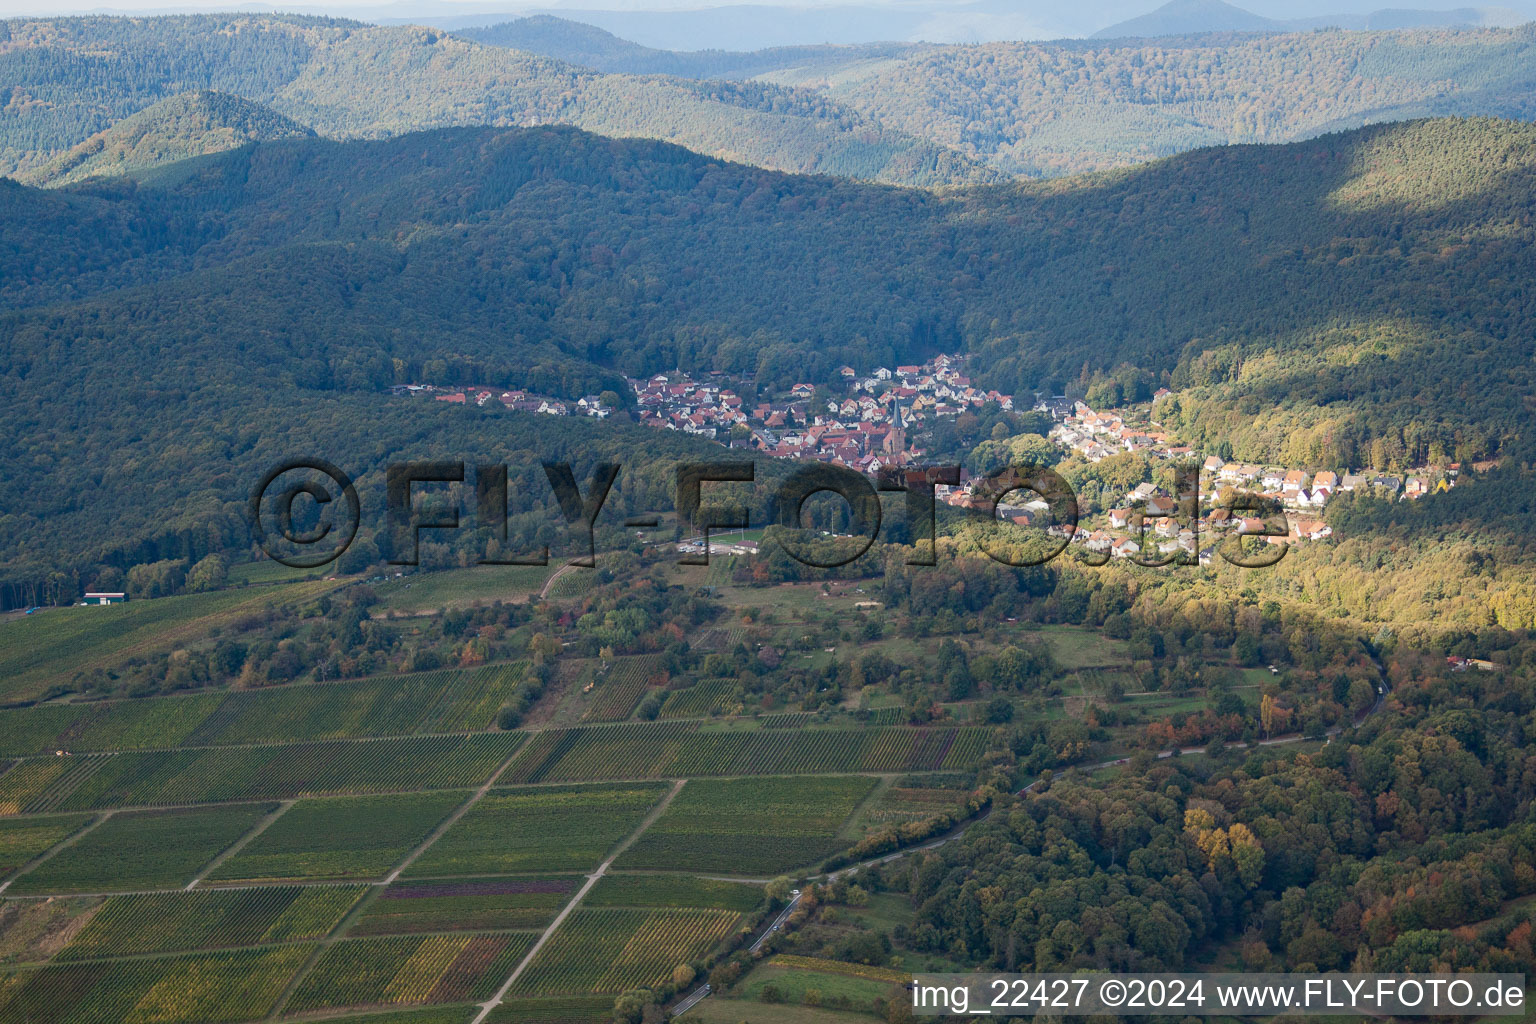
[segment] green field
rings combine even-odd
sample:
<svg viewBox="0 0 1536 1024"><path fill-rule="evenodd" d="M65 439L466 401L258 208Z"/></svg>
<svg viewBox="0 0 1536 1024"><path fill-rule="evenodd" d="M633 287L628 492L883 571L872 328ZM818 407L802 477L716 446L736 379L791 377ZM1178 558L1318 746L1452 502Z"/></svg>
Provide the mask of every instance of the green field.
<svg viewBox="0 0 1536 1024"><path fill-rule="evenodd" d="M763 1001L764 990L771 987L778 998L773 1001L791 1005L805 1006L807 993L815 993L814 1000L823 1005L847 999L847 1009L869 1011L875 999L889 999L894 991L900 991L899 985L894 982L849 976L845 974L783 967L766 964L757 968L739 985L742 999Z"/></svg>
<svg viewBox="0 0 1536 1024"><path fill-rule="evenodd" d="M547 566L483 566L428 572L417 572L397 578L392 577L374 587L380 598L379 607L393 613L415 614L496 601L523 601L536 594L558 564Z"/></svg>
<svg viewBox="0 0 1536 1024"><path fill-rule="evenodd" d="M757 909L765 900L762 888L755 884L679 875L659 874L620 874L610 873L601 878L585 898L582 905L588 907L711 908L747 913Z"/></svg>
<svg viewBox="0 0 1536 1024"><path fill-rule="evenodd" d="M339 583L320 581L273 587L251 588L129 602L119 605L52 609L0 623L0 701L33 700L55 686L67 688L76 673L100 667L105 668L130 657L161 651L209 634L243 617L276 604L310 599L337 587Z"/></svg>
<svg viewBox="0 0 1536 1024"><path fill-rule="evenodd" d="M1064 670L1069 670L1129 664L1131 658L1128 644L1089 629L1067 625L1044 625L1024 637L1037 636L1044 641L1057 665Z"/></svg>
<svg viewBox="0 0 1536 1024"><path fill-rule="evenodd" d="M226 807L185 810L131 812L116 814L29 872L15 879L10 894L56 893L175 888L189 883L200 869L244 835L276 807L270 804L244 804Z"/></svg>
<svg viewBox="0 0 1536 1024"><path fill-rule="evenodd" d="M91 819L89 815L66 815L0 821L0 882L15 873L35 858L61 842Z"/></svg>
<svg viewBox="0 0 1536 1024"><path fill-rule="evenodd" d="M431 834L432 830L468 798L468 793L449 791L399 795L331 798L299 801L210 876L210 881L224 882L281 879L365 879L381 877Z"/></svg>
<svg viewBox="0 0 1536 1024"><path fill-rule="evenodd" d="M221 1024L263 1017L313 951L312 945L290 945L254 950L160 958L119 960L52 966L0 977L0 1024L99 1024L128 1021L153 1021L157 1024Z"/></svg>
<svg viewBox="0 0 1536 1024"><path fill-rule="evenodd" d="M678 965L702 955L732 931L740 917L735 912L715 910L657 910L597 909L576 911L539 952L511 989L513 995L552 996L612 993L659 983Z"/></svg>
<svg viewBox="0 0 1536 1024"><path fill-rule="evenodd" d="M361 936L457 931L532 929L545 927L583 882L580 875L534 877L400 881L381 890L350 927L349 935Z"/></svg>
<svg viewBox="0 0 1536 1024"><path fill-rule="evenodd" d="M679 867L746 875L773 874L812 864L839 849L838 832L857 807L874 789L878 781L867 776L798 778L762 778L690 781L661 817L618 859L619 868L674 870Z"/></svg>
<svg viewBox="0 0 1536 1024"><path fill-rule="evenodd" d="M494 790L481 800L407 870L408 876L485 875L531 872L591 871L614 845L634 831L667 789L665 785L637 783L594 787L538 787Z"/></svg>
<svg viewBox="0 0 1536 1024"><path fill-rule="evenodd" d="M482 1001L491 996L530 947L535 936L530 931L493 934L438 935L346 940L328 947L297 988L286 1010L295 1014L355 1007L390 1006Z"/></svg>
<svg viewBox="0 0 1536 1024"><path fill-rule="evenodd" d="M366 890L361 887L309 886L135 894L111 897L59 954L57 961L92 959L103 957L241 947L318 939L328 934Z"/></svg>
<svg viewBox="0 0 1536 1024"><path fill-rule="evenodd" d="M791 1004L767 1004L742 999L711 997L700 1002L679 1020L692 1024L869 1024L885 1019L870 1014Z"/></svg>

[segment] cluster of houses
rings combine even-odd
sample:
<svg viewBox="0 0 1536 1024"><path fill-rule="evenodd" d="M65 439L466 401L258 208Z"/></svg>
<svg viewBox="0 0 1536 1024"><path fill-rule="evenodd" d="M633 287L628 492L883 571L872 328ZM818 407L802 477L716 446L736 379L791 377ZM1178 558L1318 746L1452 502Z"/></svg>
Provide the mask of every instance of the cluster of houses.
<svg viewBox="0 0 1536 1024"><path fill-rule="evenodd" d="M850 366L840 367L842 394L819 398L815 386L802 382L774 399L746 403L723 374L711 374L703 381L679 372L628 382L635 391L640 422L653 427L683 431L774 457L829 462L869 473L907 464L922 454L911 443L912 437L939 419L994 402L1004 409L1013 409L1013 396L977 389L961 371L957 356L940 355L924 364L876 369L862 376Z"/></svg>
<svg viewBox="0 0 1536 1024"><path fill-rule="evenodd" d="M737 389L741 382L717 371L699 378L680 372L627 380L635 395L638 421L653 428L677 430L773 457L834 463L868 474L909 464L924 454L911 441L938 420L993 403L1006 411L1015 408L1013 396L975 387L962 371L959 356L939 355L924 364L877 368L862 375L850 367L840 367L841 393L829 396L805 382L772 399L746 401ZM1216 546L1206 540L1233 534L1263 535L1271 543L1325 539L1333 532L1322 519L1322 509L1335 494L1359 490L1409 500L1456 486L1459 465L1400 476L1372 471L1346 472L1254 465L1204 455L1170 438L1155 422L1129 423L1127 411L1097 411L1063 396L1038 397L1032 407L1056 419L1048 438L1091 463L1130 451L1169 461L1201 459L1201 498L1229 491L1256 494L1281 506L1287 523L1284 535L1258 518L1202 505L1193 524L1176 514L1175 500L1147 482L1126 494L1123 507L1109 510L1102 527L1053 525L1047 529L1094 553L1146 560L1185 554L1208 564ZM518 390L410 384L391 388L392 393L429 396L439 401L483 406L495 400L510 409L555 415L609 416L612 412L594 395L571 402ZM997 505L998 518L1028 525L1050 517L1046 502ZM936 485L936 497L953 507L966 508L975 502L969 479L955 486ZM1153 408L1170 391L1161 388L1153 397Z"/></svg>
<svg viewBox="0 0 1536 1024"><path fill-rule="evenodd" d="M1112 556L1129 557L1140 553L1136 540L1110 532L1133 526L1140 511L1150 532L1148 543L1156 543L1162 555L1182 550L1193 555L1198 535L1247 534L1264 535L1271 544L1331 537L1331 528L1321 519L1321 511L1335 494L1358 491L1410 500L1455 487L1461 466L1431 468L1404 478L1371 470L1355 472L1316 471L1226 461L1215 455L1206 456L1169 438L1154 422L1145 427L1129 424L1121 411L1096 411L1080 401L1064 412L1060 404L1050 409L1060 419L1048 435L1055 443L1094 463L1112 455L1138 451L1168 461L1201 459L1201 498L1226 491L1253 494L1276 503L1283 511L1288 529L1281 537L1262 520L1219 508L1201 510L1196 530L1181 526L1173 517L1174 501L1147 482L1127 493L1124 508L1111 509L1107 515L1108 530L1079 531L1071 540ZM1201 562L1208 562L1213 548L1200 550ZM1154 397L1153 406L1170 392L1161 388Z"/></svg>
<svg viewBox="0 0 1536 1024"><path fill-rule="evenodd" d="M494 401L511 410L561 416L582 415L605 419L613 411L603 404L598 396L585 396L573 402L532 393L522 389L507 390L484 386L456 387L417 384L395 385L389 389L391 394L429 397L439 401L457 404L471 404L482 407Z"/></svg>

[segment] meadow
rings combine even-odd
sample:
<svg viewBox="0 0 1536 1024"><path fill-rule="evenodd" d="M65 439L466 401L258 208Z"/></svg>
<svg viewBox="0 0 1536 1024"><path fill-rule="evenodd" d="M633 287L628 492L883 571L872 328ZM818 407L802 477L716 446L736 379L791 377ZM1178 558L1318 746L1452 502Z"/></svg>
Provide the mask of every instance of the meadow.
<svg viewBox="0 0 1536 1024"><path fill-rule="evenodd" d="M493 789L407 869L406 876L417 878L450 875L484 875L532 872L586 871L596 868L610 848L634 831L667 789L664 785L635 783L592 787L532 787L524 789Z"/></svg>
<svg viewBox="0 0 1536 1024"><path fill-rule="evenodd" d="M476 566L445 571L418 571L398 578L394 577L375 585L382 609L389 613L407 615L432 614L446 608L457 608L500 600L510 602L523 601L536 594L558 566Z"/></svg>
<svg viewBox="0 0 1536 1024"><path fill-rule="evenodd" d="M8 893L23 894L135 890L177 887L189 883L199 870L254 827L277 806L272 804L242 804L227 807L116 813L27 873L15 878Z"/></svg>
<svg viewBox="0 0 1536 1024"><path fill-rule="evenodd" d="M689 870L723 872L745 875L770 875L810 865L838 850L837 833L863 800L876 788L877 780L868 776L759 778L689 781L658 820L621 856L616 866L625 869L674 869L685 864Z"/></svg>
<svg viewBox="0 0 1536 1024"><path fill-rule="evenodd" d="M417 846L469 796L461 791L446 791L385 796L343 797L303 800L292 806L210 876L210 882L301 879L312 880L371 879L381 877Z"/></svg>

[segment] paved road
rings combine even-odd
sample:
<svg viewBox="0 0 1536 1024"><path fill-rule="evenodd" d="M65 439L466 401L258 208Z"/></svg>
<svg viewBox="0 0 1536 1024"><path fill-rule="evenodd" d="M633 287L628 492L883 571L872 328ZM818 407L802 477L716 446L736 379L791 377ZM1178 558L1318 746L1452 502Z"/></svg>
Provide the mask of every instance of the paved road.
<svg viewBox="0 0 1536 1024"><path fill-rule="evenodd" d="M750 948L749 952L756 953L761 947L773 934L779 930L801 901L803 893L797 890L793 897L783 910L779 913L753 944Z"/></svg>
<svg viewBox="0 0 1536 1024"><path fill-rule="evenodd" d="M956 838L973 826L988 819L993 812L990 808L985 814L961 824L953 831L925 844L897 851L851 865L833 872L807 877L805 885L823 876L830 881L843 875L876 865L888 863L909 855L933 850ZM1379 661L1375 661L1379 676L1376 699L1372 706L1354 720L1351 727L1357 728L1383 708L1388 691L1384 668ZM777 915L749 948L755 954L781 927L802 897L798 893L781 913ZM680 1016L711 993L710 985L704 984L689 993L670 1008L672 1017ZM1090 773L1105 768L1129 764L1132 758L1122 757L1086 766L1071 766L1077 770ZM1158 752L1157 759L1171 758L1176 754L1184 755L1203 754L1207 748L1200 746ZM1254 746L1271 746L1301 741L1304 737L1298 734L1259 741ZM1019 797L1026 796L1036 788L1041 780L1037 778L1016 792ZM1334 726L1325 733L1329 741L1343 730L1344 726ZM1248 744L1234 743L1227 748L1244 749Z"/></svg>

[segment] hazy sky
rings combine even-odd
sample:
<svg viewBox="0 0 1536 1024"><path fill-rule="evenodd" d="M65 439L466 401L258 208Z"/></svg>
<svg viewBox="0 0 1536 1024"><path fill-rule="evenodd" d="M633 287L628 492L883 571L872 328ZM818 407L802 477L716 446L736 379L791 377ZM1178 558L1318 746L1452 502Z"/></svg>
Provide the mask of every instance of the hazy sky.
<svg viewBox="0 0 1536 1024"><path fill-rule="evenodd" d="M86 0L0 0L0 15L53 15L111 11L180 12L199 10L330 10L353 13L363 10L395 17L409 17L424 14L466 14L565 7L616 10L694 9L732 5L732 0L504 0L472 3L417 0L383 3L378 0L328 0L318 3L239 3L223 0L113 0L93 3ZM1265 16L1284 18L1336 12L1365 12L1389 7L1404 8L1447 9L1464 6L1505 6L1528 11L1533 5L1527 0L1493 0L1479 4L1478 0L1265 0L1236 0L1236 5ZM1160 6L1163 0L1079 0L1070 7L1091 17L1096 15L1107 21L1143 13ZM803 0L779 5L773 0L749 0L756 4L804 8L846 6L906 8L932 8L946 6L943 0ZM1013 5L1021 16L1042 15L1062 7L1059 0L1018 0ZM952 6L969 6L960 0ZM988 4L994 11L1000 5Z"/></svg>
<svg viewBox="0 0 1536 1024"><path fill-rule="evenodd" d="M739 18L708 17L706 23L732 22L736 27L712 32L694 16L682 23L680 14L636 21L634 14L598 16L597 12L683 11L733 6L732 0L297 0L285 3L231 2L227 0L0 0L0 16L100 13L176 13L223 10L329 13L369 21L435 23L450 29L469 23L490 23L498 13L511 17L534 12L585 9L593 12L592 21L629 38L656 45L688 49L710 46L745 49L755 30L782 29L783 38L769 42L866 41L877 38L964 42L980 39L1037 39L1084 35L1161 6L1164 0L953 0L799 0L782 4L774 0L746 0L758 10L743 35ZM1478 0L1236 0L1236 5L1266 17L1286 19L1368 12L1387 7L1446 9L1472 4ZM1516 9L1525 17L1536 17L1536 0L1492 0L1491 5ZM786 7L783 17L763 9Z"/></svg>

